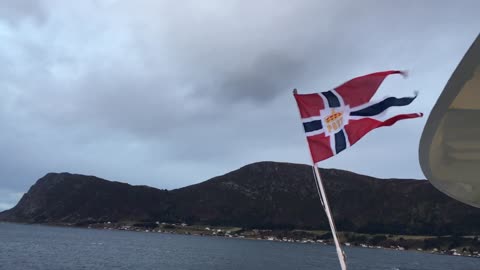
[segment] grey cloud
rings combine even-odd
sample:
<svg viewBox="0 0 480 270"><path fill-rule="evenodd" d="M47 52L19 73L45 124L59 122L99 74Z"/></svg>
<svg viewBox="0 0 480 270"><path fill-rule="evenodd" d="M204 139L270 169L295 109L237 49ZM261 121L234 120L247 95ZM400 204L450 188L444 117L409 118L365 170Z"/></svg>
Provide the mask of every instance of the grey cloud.
<svg viewBox="0 0 480 270"><path fill-rule="evenodd" d="M12 1L0 1L0 22L2 19L10 24L16 26L21 20L26 19L32 19L36 23L43 23L47 18L47 12L45 9L45 4L43 0L16 0Z"/></svg>
<svg viewBox="0 0 480 270"><path fill-rule="evenodd" d="M437 1L412 4L396 2L356 1L338 3L334 1L260 1L254 6L245 1L231 2L219 1L174 5L159 1L117 2L106 5L94 5L90 2L70 3L73 7L55 2L44 2L43 9L58 11L36 29L20 32L5 43L10 47L0 52L0 58L12 64L0 72L0 86L4 89L0 111L0 128L7 131L0 134L0 188L23 192L37 178L50 171L69 171L164 188L173 188L203 180L249 163L265 159L308 163L309 159L291 89L297 87L303 92L320 91L333 87L354 76L389 68L413 68L409 80L388 79L382 94L420 89L424 90L409 110L429 110L448 77L470 42L478 33L479 20L474 8L478 1L465 1L463 5ZM325 166L343 168L384 177L422 177L415 156L425 118L384 131L375 131L348 151L326 162ZM384 149L391 151L386 159Z"/></svg>
<svg viewBox="0 0 480 270"><path fill-rule="evenodd" d="M222 83L218 86L216 90L218 97L230 99L231 102L235 102L236 100L249 99L263 103L263 102L274 98L282 91L292 90L295 82L300 80L306 69L301 60L291 58L285 53L279 53L271 52L260 56L253 62L251 66L246 66L243 70L239 70L228 74L224 74Z"/></svg>
<svg viewBox="0 0 480 270"><path fill-rule="evenodd" d="M179 48L187 50L187 59L182 71L188 73L202 73L202 78L193 78L197 85L208 85L200 88L197 92L206 93L213 98L228 99L234 104L246 100L261 102L269 101L296 84L314 85L315 82L347 70L360 70L355 74L362 74L363 70L374 71L378 69L378 65L374 61L380 59L397 59L390 61L392 66L398 61L398 55L403 56L406 48L416 46L417 52L434 50L435 39L442 43L445 33L458 34L457 24L445 24L445 20L463 16L463 23L479 24L474 12L462 9L461 5L455 6L438 3L432 8L433 2L420 4L367 2L363 1L341 5L332 5L332 12L325 13L322 9L325 4L321 3L303 2L297 5L308 8L293 8L289 11L282 13L282 17L274 19L269 25L256 18L251 21L243 21L249 31L244 33L230 25L238 17L228 18L226 24L191 25L184 21L182 27L190 26L195 33L189 36L182 35L169 37L172 44L184 44ZM244 48L238 48L227 42L226 48L216 49L219 44L225 43L224 39L244 44ZM205 40L198 41L205 32L222 34L215 37L208 36ZM410 50L407 56L410 60L415 52ZM214 90L205 91L206 87ZM369 62L371 67L366 69ZM464 29L473 29L468 26ZM178 61L182 62L181 55Z"/></svg>

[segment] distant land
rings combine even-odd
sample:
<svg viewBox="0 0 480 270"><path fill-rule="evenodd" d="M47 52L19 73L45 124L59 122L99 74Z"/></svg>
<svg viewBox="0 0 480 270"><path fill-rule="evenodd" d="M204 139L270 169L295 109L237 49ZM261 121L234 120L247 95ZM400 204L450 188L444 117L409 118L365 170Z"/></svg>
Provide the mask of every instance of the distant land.
<svg viewBox="0 0 480 270"><path fill-rule="evenodd" d="M297 164L273 162L257 162L201 183L174 190L163 190L145 186L134 186L124 183L108 181L97 177L66 173L50 173L39 179L12 209L0 213L0 221L134 231L191 234L308 243L331 243L332 236L316 190L311 166ZM426 180L401 179L380 179L336 169L321 169L328 196L341 241L345 244L373 248L411 249L433 253L480 257L480 210L452 199L437 190Z"/></svg>
<svg viewBox="0 0 480 270"><path fill-rule="evenodd" d="M97 177L66 173L50 173L39 179L12 209L0 213L0 220L5 221L29 223L83 225L108 222L161 222L263 229L292 229L329 230L327 220L318 198L311 167L306 165L274 162L258 162L201 183L174 190L162 190L145 186L132 186L128 184L108 181ZM437 235L480 235L480 210L453 200L435 189L427 180L380 179L335 169L321 169L326 189L338 230L360 233L380 234Z"/></svg>

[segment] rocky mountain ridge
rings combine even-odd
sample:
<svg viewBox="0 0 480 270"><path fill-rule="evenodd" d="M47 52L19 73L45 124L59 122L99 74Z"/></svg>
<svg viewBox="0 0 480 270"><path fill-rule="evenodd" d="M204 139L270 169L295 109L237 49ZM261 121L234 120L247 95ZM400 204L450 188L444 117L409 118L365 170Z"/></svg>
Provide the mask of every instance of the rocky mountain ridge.
<svg viewBox="0 0 480 270"><path fill-rule="evenodd" d="M311 167L306 165L274 162L257 162L201 183L174 190L162 190L144 186L132 186L128 184L109 181L95 177L65 173L49 173L37 181L14 208L0 213L0 220L18 222L53 224L72 224L81 225L108 221L113 222L133 221L144 222L158 221L231 226L265 229L328 229L328 224L317 193ZM414 234L433 235L459 234L466 235L480 233L480 210L453 200L435 189L429 182L424 180L380 179L335 169L321 169L322 174L338 230L366 233Z"/></svg>

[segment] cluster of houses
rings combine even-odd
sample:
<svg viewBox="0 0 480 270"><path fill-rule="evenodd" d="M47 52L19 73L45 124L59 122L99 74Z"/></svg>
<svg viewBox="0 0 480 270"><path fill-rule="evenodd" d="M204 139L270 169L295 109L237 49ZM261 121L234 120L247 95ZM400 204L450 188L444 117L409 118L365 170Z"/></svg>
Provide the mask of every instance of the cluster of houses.
<svg viewBox="0 0 480 270"><path fill-rule="evenodd" d="M132 231L139 232L180 234L204 236L213 236L231 238L274 241L281 242L311 244L321 244L326 245L332 243L328 240L293 237L280 237L272 235L271 230L249 230L235 229L217 228L209 226L190 226L186 223L170 223L158 221L154 223L124 225L126 224L118 224L110 222L106 222L99 224L93 224L88 226L88 228L95 228L113 230ZM435 248L429 252L435 254L441 254L459 256L480 257L480 255L478 251L471 252L465 249L461 250L454 249L448 250L443 250ZM379 249L384 248L388 248L401 251L406 249L401 246L391 246L389 247L375 246L364 244L356 244L356 246L364 248L374 248ZM352 243L345 242L344 246L352 246ZM423 252L425 251L418 247L417 251Z"/></svg>

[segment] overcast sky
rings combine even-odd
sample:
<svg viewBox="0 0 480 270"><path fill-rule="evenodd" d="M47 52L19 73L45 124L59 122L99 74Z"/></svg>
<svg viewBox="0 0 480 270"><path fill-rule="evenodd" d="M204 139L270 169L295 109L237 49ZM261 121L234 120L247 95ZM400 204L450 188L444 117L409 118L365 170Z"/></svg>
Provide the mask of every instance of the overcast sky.
<svg viewBox="0 0 480 270"><path fill-rule="evenodd" d="M424 112L427 116L448 79L480 30L480 0L450 1L290 1L236 1L150 1L94 0L74 1L52 0L3 0L0 6L0 210L12 207L36 180L49 172L68 172L95 175L106 179L170 189L196 183L238 168L249 163L266 160L307 163L311 161L291 89L295 87L302 93L328 90L356 76L389 69L409 70L410 75L407 79L397 76L388 77L376 96L411 96L415 89L421 93L412 105L401 108L401 112ZM323 167L339 168L384 178L423 178L417 155L420 136L427 117L400 122L393 127L374 130L350 149L324 162Z"/></svg>

